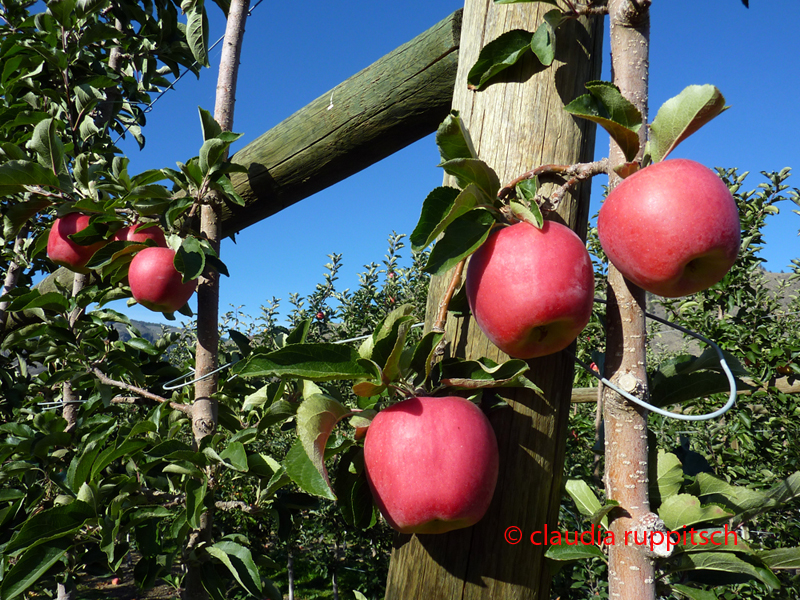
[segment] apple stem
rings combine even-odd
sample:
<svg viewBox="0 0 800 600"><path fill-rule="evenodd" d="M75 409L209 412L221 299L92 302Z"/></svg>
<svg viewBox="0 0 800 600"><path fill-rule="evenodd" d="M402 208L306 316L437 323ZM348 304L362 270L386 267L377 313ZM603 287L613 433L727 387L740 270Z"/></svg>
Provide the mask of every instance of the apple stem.
<svg viewBox="0 0 800 600"><path fill-rule="evenodd" d="M466 263L466 259L462 259L455 268L450 282L447 289L443 295L438 308L437 317L431 330L438 333L445 333L445 326L449 304L453 297L461 282L464 268Z"/></svg>

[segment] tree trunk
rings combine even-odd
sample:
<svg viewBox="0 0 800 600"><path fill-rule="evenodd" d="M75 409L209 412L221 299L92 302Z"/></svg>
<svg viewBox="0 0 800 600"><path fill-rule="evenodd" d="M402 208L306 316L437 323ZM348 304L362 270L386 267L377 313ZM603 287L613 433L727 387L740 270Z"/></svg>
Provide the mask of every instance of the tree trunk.
<svg viewBox="0 0 800 600"><path fill-rule="evenodd" d="M573 361L564 353L530 361L529 377L543 389L543 398L524 390L508 393L509 407L493 412L490 416L500 447L500 477L489 512L476 526L440 535L398 536L392 555L386 599L488 599L492 598L547 599L551 582L543 555L546 548L529 543L532 532L556 527L561 495L561 476L573 373ZM469 129L480 158L494 168L504 184L534 166L552 163L567 164L591 161L594 147L594 125L574 119L561 108L585 91L584 82L599 78L602 42L602 19L571 21L561 27L555 63L545 71L533 58L511 69L502 81L477 94L466 90L466 76L483 46L506 31L518 28L534 31L551 5L540 4L495 5L489 0L467 0L464 12L458 74L453 103ZM488 357L498 361L506 358L485 337L470 318L448 318L446 329L451 354L466 358ZM586 182L565 198L554 218L566 223L585 237L590 186ZM452 274L432 280L428 304L427 328L435 321L438 304ZM517 530L516 544L505 541L504 533L511 539Z"/></svg>
<svg viewBox="0 0 800 600"><path fill-rule="evenodd" d="M215 270L207 268L198 285L197 342L195 356L196 375L200 378L195 385L195 400L192 407L192 428L195 446L199 446L204 438L215 433L217 427L218 409L215 395L218 390L217 378L219 335L219 292L220 274ZM241 50L250 0L233 0L229 5L224 43L221 55L214 116L223 131L232 131L233 123L236 87ZM201 199L200 232L219 256L222 234L221 207L223 203L219 194L213 192ZM187 565L186 583L183 595L183 600L205 600L210 597L202 582L202 562L190 560ZM201 516L199 529L192 532L187 548L203 541L207 543L213 542L213 502ZM205 469L210 496L214 494L214 465Z"/></svg>
<svg viewBox="0 0 800 600"><path fill-rule="evenodd" d="M618 600L655 600L654 563L631 536L638 533L640 539L651 534L653 517L649 507L648 474L647 411L627 401L608 387L603 391L603 411L605 426L605 477L607 498L620 502L620 509L613 511L610 527L616 543L609 547L609 597ZM627 392L645 400L648 396L646 365L646 296L644 291L626 280L613 265L609 264L605 376ZM609 9L613 80L627 99L638 107L646 124L648 111L649 45L649 1L610 0ZM611 166L622 164L625 160L623 153L612 139L609 156ZM644 141L647 129L644 125L640 131L640 139ZM609 183L612 189L619 179L614 177Z"/></svg>

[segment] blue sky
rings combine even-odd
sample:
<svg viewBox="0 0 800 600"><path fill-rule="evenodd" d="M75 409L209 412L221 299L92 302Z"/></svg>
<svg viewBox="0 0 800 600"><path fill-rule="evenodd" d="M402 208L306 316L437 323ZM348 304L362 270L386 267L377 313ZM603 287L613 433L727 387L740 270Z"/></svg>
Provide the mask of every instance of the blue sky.
<svg viewBox="0 0 800 600"><path fill-rule="evenodd" d="M760 173L792 166L797 172L788 182L800 188L797 104L800 97L800 63L794 38L800 13L799 0L753 0L749 11L737 0L656 0L652 5L650 119L661 104L688 85L712 83L721 90L731 108L684 143L671 156L694 159L710 167L735 167L752 172L745 185L749 190L764 180ZM233 304L254 317L269 298L280 297L283 315L289 311L289 293L308 295L321 280L328 253L344 254L338 287L354 289L364 264L382 261L390 232L411 233L416 222L424 197L443 180L435 145L431 135L371 167L239 233L236 245L225 239L221 254L232 276L222 279L220 311L225 313ZM248 20L238 85L234 130L245 134L233 148L234 152L333 87L461 7L459 0L414 0L390 3L349 0L345 11L341 3L310 0L301 4L264 2L256 7ZM171 166L197 155L202 142L197 105L213 112L219 45L211 54L212 68L204 70L199 80L188 74L154 105L145 128L146 146L141 152L131 138L120 144L131 160L130 173ZM786 203L781 215L773 218L767 230L767 269L786 270L792 258L798 257L799 218ZM221 36L225 28L219 8L208 2L212 43ZM138 306L128 308L114 305L132 318L166 323L161 315ZM598 135L596 158L607 154L607 136ZM604 79L609 79L607 49L604 55ZM599 208L599 199L593 198L593 212ZM410 247L400 252L407 260Z"/></svg>

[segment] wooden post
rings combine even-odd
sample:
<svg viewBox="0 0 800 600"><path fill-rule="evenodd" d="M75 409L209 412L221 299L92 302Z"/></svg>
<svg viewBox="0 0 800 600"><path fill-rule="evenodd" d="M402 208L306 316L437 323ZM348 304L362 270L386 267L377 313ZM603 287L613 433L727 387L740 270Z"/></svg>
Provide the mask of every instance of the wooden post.
<svg viewBox="0 0 800 600"><path fill-rule="evenodd" d="M489 415L500 445L501 464L498 485L488 514L474 527L440 535L398 536L392 556L386 595L387 600L509 598L532 600L549 598L550 578L543 555L547 547L531 544L531 533L556 526L561 496L561 476L573 374L573 361L564 353L531 361L529 377L544 390L543 398L526 391L515 391L508 406ZM532 32L542 21L543 14L553 7L542 3L497 5L488 0L467 0L464 11L459 66L452 108L459 110L470 132L479 155L497 171L503 184L536 165L552 163L567 164L592 160L595 128L587 121L578 121L562 110L564 105L585 92L584 83L599 78L602 43L602 19L571 21L560 28L555 64L545 71L533 59L507 72L505 79L476 94L467 90L466 76L481 47L504 32L518 27ZM486 356L498 361L506 358L486 339L471 319L449 318L446 329L450 354L470 358ZM577 197L566 197L556 218L585 235L590 187L588 182L577 188ZM450 278L450 273L431 282L426 326L432 325L440 297Z"/></svg>
<svg viewBox="0 0 800 600"><path fill-rule="evenodd" d="M232 161L247 166L249 173L232 176L234 187L247 203L246 208L226 207L222 214L224 235L228 235L271 215L373 164L434 131L449 112L458 59L461 14L460 10L324 94L235 154Z"/></svg>

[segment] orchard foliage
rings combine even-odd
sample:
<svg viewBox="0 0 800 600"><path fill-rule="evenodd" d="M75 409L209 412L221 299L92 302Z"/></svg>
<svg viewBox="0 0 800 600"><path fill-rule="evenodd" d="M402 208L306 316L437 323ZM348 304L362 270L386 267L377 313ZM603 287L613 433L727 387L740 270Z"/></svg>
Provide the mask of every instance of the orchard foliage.
<svg viewBox="0 0 800 600"><path fill-rule="evenodd" d="M409 238L415 253L410 266L400 266L403 236L392 234L384 262L367 265L354 292L336 290L343 257L332 254L322 281L308 297L291 296L288 324L278 320L279 301L273 298L254 321L232 312L221 323L219 407L217 431L193 445L190 420L193 391L187 383L194 365L194 325L148 341L108 302L130 298L127 265L143 244L112 238L131 223L158 222L177 254L174 264L187 281L213 269L225 274L225 266L195 228L195 213L208 192L215 191L228 203L242 204L228 177L238 168L223 157L239 135L223 131L206 110L198 110L204 140L197 155L168 168L132 174L116 143L129 134L141 144L147 111L183 70L197 73L207 62L207 19L203 2L158 0L144 3L66 0L43 4L5 2L0 16L0 209L3 219L1 264L5 273L0 309L0 600L51 592L56 585L74 589L90 573L109 577L131 558L141 589L163 580L179 588L186 563L202 563L202 582L210 597L281 597L275 584L289 558L308 552L325 558L309 569L330 578L355 563L364 575L351 586L379 594L390 542L365 483L360 433L379 409L407 395L457 393L478 401L485 388L501 388L490 397L501 402L502 387L532 386L525 361L442 360L444 341L439 326L424 335L418 327L426 309L428 277L457 265L480 246L498 221L543 222L536 173L504 188L492 168L478 158L457 113L450 116L436 134L444 168L458 186L438 188L424 201L420 223ZM677 425L654 418L652 432L661 445L652 479L663 519L676 527L687 522L708 528L727 523L756 536L723 557L685 550L663 565L662 582L689 598L702 597L699 577L736 575L756 582L737 585L766 597L765 586L786 585L774 594L796 595L797 583L781 570L799 568L797 519L790 509L798 494L797 402L778 380L798 376L797 301L765 287L759 268L765 218L785 199L799 200L784 184L789 171L768 175L769 182L748 193L739 192L744 179L733 170L721 174L737 194L745 237L741 260L722 283L690 298L663 303L671 318L707 335L748 368L736 371L749 391L745 407L676 446ZM604 126L632 159L642 150L649 161L663 160L681 140L724 109L724 99L714 86L692 86L662 107L652 124L649 146L639 147L640 115L612 84L595 81L567 110ZM574 419L563 524L575 531L585 524L575 510L600 522L609 510L590 473L595 432L592 416L579 407ZM699 383L680 398L681 410L702 412L718 401L719 373L702 356L653 356L652 390L664 390L663 403L675 403L678 383ZM575 14L554 9L535 33L516 32L488 46L469 78L478 89L531 50L544 66L551 63L559 23ZM92 277L81 287L63 269L33 286L54 268L43 256L52 220L71 211L90 215L90 226L72 239L82 245L104 242L88 264ZM599 305L579 347L579 354L602 366L602 309ZM574 586L601 585L596 574L570 563L556 585L579 573ZM197 536L210 513L215 526L208 540ZM604 556L595 548L586 555L600 568ZM602 273L602 255L596 240L589 240ZM450 308L465 310L457 295Z"/></svg>

